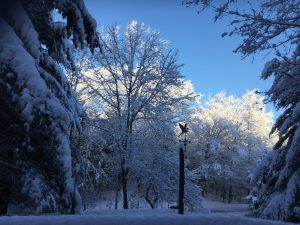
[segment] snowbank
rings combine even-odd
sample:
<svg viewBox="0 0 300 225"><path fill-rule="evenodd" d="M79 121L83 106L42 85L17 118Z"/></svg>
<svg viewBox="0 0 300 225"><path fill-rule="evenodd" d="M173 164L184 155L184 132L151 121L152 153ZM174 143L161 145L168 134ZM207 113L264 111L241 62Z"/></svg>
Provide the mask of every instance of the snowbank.
<svg viewBox="0 0 300 225"><path fill-rule="evenodd" d="M8 216L0 217L0 225L74 225L146 225L286 225L291 223L287 223L265 220L257 219L231 215L225 216L225 215L193 213L183 216L177 215L175 211L167 210L106 210L102 211L87 212L89 214L81 215L53 215L31 216Z"/></svg>

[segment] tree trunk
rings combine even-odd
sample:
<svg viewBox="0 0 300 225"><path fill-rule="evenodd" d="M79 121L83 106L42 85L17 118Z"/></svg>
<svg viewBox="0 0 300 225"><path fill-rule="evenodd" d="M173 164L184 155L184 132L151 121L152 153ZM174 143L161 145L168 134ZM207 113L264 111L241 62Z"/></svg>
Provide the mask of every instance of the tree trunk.
<svg viewBox="0 0 300 225"><path fill-rule="evenodd" d="M144 197L146 201L150 206L153 210L154 209L158 200L157 194L156 194L155 190L153 191L155 196L155 197L153 201L150 200L150 190L152 186L150 183L150 186L147 188L145 197Z"/></svg>
<svg viewBox="0 0 300 225"><path fill-rule="evenodd" d="M7 213L8 207L10 196L11 188L9 183L3 182L2 181L0 188L0 215L6 215Z"/></svg>
<svg viewBox="0 0 300 225"><path fill-rule="evenodd" d="M223 203L227 202L226 201L226 192L227 194L226 190L226 186L224 184L223 188L224 188L222 193L221 191L221 195Z"/></svg>
<svg viewBox="0 0 300 225"><path fill-rule="evenodd" d="M156 208L155 207L154 205L146 195L145 198L145 199L148 204L149 204L152 209Z"/></svg>
<svg viewBox="0 0 300 225"><path fill-rule="evenodd" d="M232 186L231 182L230 182L228 194L228 203L230 204L232 201L233 195L232 190Z"/></svg>
<svg viewBox="0 0 300 225"><path fill-rule="evenodd" d="M114 209L118 209L118 204L119 200L118 196L119 198L119 179L116 186L115 195L115 200Z"/></svg>
<svg viewBox="0 0 300 225"><path fill-rule="evenodd" d="M217 181L214 181L215 193L216 196L218 196L218 192L219 188L218 190L218 185Z"/></svg>
<svg viewBox="0 0 300 225"><path fill-rule="evenodd" d="M127 173L124 168L123 170L122 168L122 174L121 172L122 180L121 178L122 182L123 200L123 207L124 209L128 209L128 202L127 187Z"/></svg>
<svg viewBox="0 0 300 225"><path fill-rule="evenodd" d="M76 201L75 203L76 199L75 195L76 193L77 179L77 174L75 174L75 179L73 191L72 201L71 210L71 214L75 214L75 209Z"/></svg>

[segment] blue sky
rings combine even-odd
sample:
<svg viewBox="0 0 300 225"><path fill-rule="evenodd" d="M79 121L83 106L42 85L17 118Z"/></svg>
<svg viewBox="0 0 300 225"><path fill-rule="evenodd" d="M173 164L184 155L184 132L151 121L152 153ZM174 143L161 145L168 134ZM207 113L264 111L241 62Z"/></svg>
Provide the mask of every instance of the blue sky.
<svg viewBox="0 0 300 225"><path fill-rule="evenodd" d="M229 95L233 94L239 98L248 90L258 88L262 91L266 90L271 86L271 81L262 81L259 77L263 68L264 64L272 56L257 55L253 58L241 59L241 55L232 52L241 40L240 37L221 38L221 34L230 29L227 25L228 21L220 21L214 24L212 12L206 11L200 14L197 13L197 8L193 7L187 8L181 5L181 0L84 0L89 11L96 20L99 26L106 28L114 24L118 24L124 27L132 20L136 20L155 30L160 31L162 38L170 41L170 48L179 49L179 63L185 64L181 71L187 80L192 80L196 91L202 93L207 97L209 94L213 95L220 91L224 91ZM272 105L267 108L272 109Z"/></svg>

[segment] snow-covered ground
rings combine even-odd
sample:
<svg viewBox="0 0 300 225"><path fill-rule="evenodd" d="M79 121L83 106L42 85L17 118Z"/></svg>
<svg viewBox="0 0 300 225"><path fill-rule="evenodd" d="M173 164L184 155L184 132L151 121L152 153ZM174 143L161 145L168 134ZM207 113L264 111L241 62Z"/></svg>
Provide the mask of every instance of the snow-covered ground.
<svg viewBox="0 0 300 225"><path fill-rule="evenodd" d="M220 215L222 214L227 215L238 215L242 216L250 212L250 209L248 204L237 204L233 203L231 204L227 204L222 202L214 201L207 199L203 199L202 206L203 204L203 211L205 212L216 213Z"/></svg>
<svg viewBox="0 0 300 225"><path fill-rule="evenodd" d="M189 213L185 215L178 215L175 210L168 209L164 210L145 210L140 209L136 210L110 210L90 211L80 215L53 215L31 216L8 216L0 217L0 225L74 225L147 225L286 225L290 223L287 223L257 219L229 214L227 215L215 213Z"/></svg>

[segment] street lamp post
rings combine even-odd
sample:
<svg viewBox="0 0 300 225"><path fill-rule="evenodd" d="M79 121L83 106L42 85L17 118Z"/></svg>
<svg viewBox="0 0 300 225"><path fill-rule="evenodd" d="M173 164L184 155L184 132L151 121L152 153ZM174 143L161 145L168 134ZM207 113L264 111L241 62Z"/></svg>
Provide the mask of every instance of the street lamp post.
<svg viewBox="0 0 300 225"><path fill-rule="evenodd" d="M184 168L185 170L184 159L184 152L186 152L187 142L188 142L186 136L186 135L188 131L187 124L183 125L179 123L182 133L179 136L183 134L185 135L185 136L184 140L182 140L178 141L183 143L183 146L181 143L179 150L179 187L178 206L178 214L184 215L184 191L185 179L185 175Z"/></svg>

